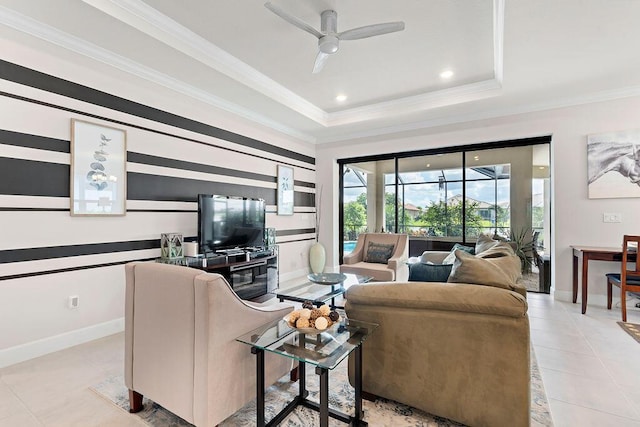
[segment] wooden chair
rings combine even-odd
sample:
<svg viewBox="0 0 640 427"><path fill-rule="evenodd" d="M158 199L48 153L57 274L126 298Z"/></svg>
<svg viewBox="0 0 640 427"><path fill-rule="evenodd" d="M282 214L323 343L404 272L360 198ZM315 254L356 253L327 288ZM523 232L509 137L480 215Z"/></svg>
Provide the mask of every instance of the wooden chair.
<svg viewBox="0 0 640 427"><path fill-rule="evenodd" d="M621 291L621 297L622 321L627 322L626 297L626 292L640 292L640 263L636 261L637 253L637 246L640 241L640 236L636 236L624 235L622 250L621 273L610 273L606 274L607 278L607 308L611 310L612 300L612 285L620 287ZM634 269L628 269L628 262L634 263ZM630 242L635 242L636 246L630 250L629 245Z"/></svg>

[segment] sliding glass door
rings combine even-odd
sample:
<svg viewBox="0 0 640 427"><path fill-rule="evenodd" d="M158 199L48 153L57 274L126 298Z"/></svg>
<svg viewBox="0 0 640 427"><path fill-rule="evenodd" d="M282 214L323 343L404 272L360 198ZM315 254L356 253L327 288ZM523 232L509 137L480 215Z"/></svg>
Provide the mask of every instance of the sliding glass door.
<svg viewBox="0 0 640 427"><path fill-rule="evenodd" d="M398 227L399 232L406 233L413 237L438 238L445 240L457 241L461 240L463 223L461 206L459 202L462 196L462 185L463 181L462 170L463 158L462 153L449 153L402 158L398 160L398 168L397 179L399 195L398 204L400 213Z"/></svg>
<svg viewBox="0 0 640 427"><path fill-rule="evenodd" d="M359 234L363 232L392 232L407 233L410 238L410 256L416 256L428 249L447 250L455 243L474 243L480 234L487 234L498 239L512 240L519 236L540 247L550 239L550 215L549 137L527 140L444 149L431 152L399 153L365 158L340 160L342 179L342 253L349 253L353 248Z"/></svg>

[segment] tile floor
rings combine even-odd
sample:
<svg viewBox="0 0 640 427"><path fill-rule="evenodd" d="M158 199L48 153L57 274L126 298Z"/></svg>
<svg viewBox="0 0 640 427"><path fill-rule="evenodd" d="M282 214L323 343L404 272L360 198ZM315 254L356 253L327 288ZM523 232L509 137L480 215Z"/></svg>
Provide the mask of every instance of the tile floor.
<svg viewBox="0 0 640 427"><path fill-rule="evenodd" d="M640 363L640 345L624 332L616 323L620 318L619 310L608 310L590 305L586 315L581 315L579 305L555 301L547 294L528 294L532 339L547 393L555 426L640 426ZM97 395L88 388L111 375L120 374L123 368L123 333L108 337L15 365L0 369L0 427L56 426L138 426L142 423ZM629 315L629 321L640 324L640 310L634 308Z"/></svg>
<svg viewBox="0 0 640 427"><path fill-rule="evenodd" d="M546 294L528 294L531 336L550 406L555 426L599 426L640 426L640 364L634 362L640 359L640 344L622 330L616 322L621 320L620 309L615 307L610 311L603 307L589 306L585 315L580 314L580 305L556 301ZM637 299L628 302L628 322L640 324L640 310L634 307Z"/></svg>

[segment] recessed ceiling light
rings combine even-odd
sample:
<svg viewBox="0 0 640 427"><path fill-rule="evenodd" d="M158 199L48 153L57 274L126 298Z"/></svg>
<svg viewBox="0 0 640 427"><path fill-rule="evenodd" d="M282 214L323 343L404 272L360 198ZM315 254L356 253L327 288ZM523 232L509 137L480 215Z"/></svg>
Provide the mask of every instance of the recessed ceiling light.
<svg viewBox="0 0 640 427"><path fill-rule="evenodd" d="M450 70L446 70L440 73L440 77L443 79L448 79L452 77L454 73Z"/></svg>
<svg viewBox="0 0 640 427"><path fill-rule="evenodd" d="M427 168L430 167L430 163L427 163L426 166Z"/></svg>
<svg viewBox="0 0 640 427"><path fill-rule="evenodd" d="M338 94L340 95L337 95L335 99L336 99L337 102L342 102L346 101L347 97L347 96L343 94Z"/></svg>
<svg viewBox="0 0 640 427"><path fill-rule="evenodd" d="M539 166L540 171L541 170L544 170L546 168L543 166Z"/></svg>

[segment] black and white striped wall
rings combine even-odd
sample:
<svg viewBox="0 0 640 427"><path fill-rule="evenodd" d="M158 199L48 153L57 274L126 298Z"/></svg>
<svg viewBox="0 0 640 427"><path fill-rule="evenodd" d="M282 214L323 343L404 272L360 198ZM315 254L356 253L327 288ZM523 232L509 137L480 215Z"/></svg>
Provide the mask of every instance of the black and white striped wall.
<svg viewBox="0 0 640 427"><path fill-rule="evenodd" d="M106 75L86 78L82 71L64 62L49 65L36 56L22 62L0 61L0 367L121 330L124 298L124 263L135 260L150 260L159 256L159 239L162 232L180 232L188 239L197 236L197 193L222 194L264 198L267 203L267 227L275 227L280 251L281 281L302 275L308 271L308 249L315 235L315 151L312 145L280 137L275 143L268 140L269 133L240 120L224 119L225 129L219 127L214 109L191 115L185 100L165 89L124 91L137 82L119 82ZM127 211L125 216L103 217L72 217L69 212L70 124L73 118L127 130ZM294 167L295 212L293 216L277 216L276 211L276 180L278 163ZM68 309L68 297L78 295L78 309Z"/></svg>

